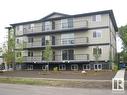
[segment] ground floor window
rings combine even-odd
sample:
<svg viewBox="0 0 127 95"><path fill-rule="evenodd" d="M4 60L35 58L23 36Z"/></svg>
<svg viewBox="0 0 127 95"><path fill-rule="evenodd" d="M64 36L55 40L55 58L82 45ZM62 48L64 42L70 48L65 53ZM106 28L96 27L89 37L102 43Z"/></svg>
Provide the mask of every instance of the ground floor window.
<svg viewBox="0 0 127 95"><path fill-rule="evenodd" d="M45 70L43 71L48 70L48 65L43 65L42 68L42 70Z"/></svg>
<svg viewBox="0 0 127 95"><path fill-rule="evenodd" d="M33 65L28 65L27 68L27 70L33 70Z"/></svg>
<svg viewBox="0 0 127 95"><path fill-rule="evenodd" d="M75 70L73 71L78 70L78 65L77 64L73 64L72 66L71 64L71 70Z"/></svg>
<svg viewBox="0 0 127 95"><path fill-rule="evenodd" d="M65 64L61 64L60 66L59 64L59 70L66 70L66 65Z"/></svg>
<svg viewBox="0 0 127 95"><path fill-rule="evenodd" d="M94 64L94 70L102 70L102 64Z"/></svg>
<svg viewBox="0 0 127 95"><path fill-rule="evenodd" d="M83 64L83 70L90 70L90 64Z"/></svg>

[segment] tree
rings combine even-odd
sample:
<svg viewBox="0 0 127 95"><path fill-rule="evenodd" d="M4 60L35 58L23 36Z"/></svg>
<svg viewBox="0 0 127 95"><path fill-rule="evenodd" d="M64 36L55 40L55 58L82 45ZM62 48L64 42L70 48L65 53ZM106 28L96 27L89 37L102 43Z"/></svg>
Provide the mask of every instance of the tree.
<svg viewBox="0 0 127 95"><path fill-rule="evenodd" d="M47 61L48 66L47 64L48 67L48 71L49 69L49 61L53 61L52 60L53 53L50 45L48 44L50 43L48 43L45 48L43 55L45 61Z"/></svg>
<svg viewBox="0 0 127 95"><path fill-rule="evenodd" d="M97 45L96 48L94 48L93 54L95 58L96 62L97 64L99 59L99 58L101 54L101 50Z"/></svg>
<svg viewBox="0 0 127 95"><path fill-rule="evenodd" d="M13 70L15 68L14 64L15 66L14 62L15 64L15 50L14 52L15 43L14 30L13 28L9 27L7 27L8 31L8 37L7 46L5 45L2 47L4 48L3 55L4 60L6 64L10 66L11 65L13 66Z"/></svg>
<svg viewBox="0 0 127 95"><path fill-rule="evenodd" d="M120 54L120 55L123 59L124 62L127 62L127 25L123 26L122 25L119 29L118 36L119 34L119 36L122 40L123 48L122 46L123 50Z"/></svg>
<svg viewBox="0 0 127 95"><path fill-rule="evenodd" d="M123 45L123 49L126 50L127 50L127 25L123 26L122 25L119 29L119 33L118 33L120 38L122 39Z"/></svg>

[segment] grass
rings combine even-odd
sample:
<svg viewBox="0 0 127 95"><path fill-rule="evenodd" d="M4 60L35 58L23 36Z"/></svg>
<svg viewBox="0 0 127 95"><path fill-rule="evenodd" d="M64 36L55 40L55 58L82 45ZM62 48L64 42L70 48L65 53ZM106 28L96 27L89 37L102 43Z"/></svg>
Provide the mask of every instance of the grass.
<svg viewBox="0 0 127 95"><path fill-rule="evenodd" d="M24 84L33 85L37 85L50 86L61 86L61 87L65 86L69 83L70 84L74 84L78 82L71 81L59 80L49 80L37 79L23 78L0 78L0 83L5 83L18 84Z"/></svg>
<svg viewBox="0 0 127 95"><path fill-rule="evenodd" d="M51 80L37 79L23 78L0 78L0 83L7 83L16 84L20 84L35 85L48 86L63 87L67 87L82 88L111 88L111 83L110 81L106 82L99 82L95 81L97 82L93 81L79 81L65 80Z"/></svg>

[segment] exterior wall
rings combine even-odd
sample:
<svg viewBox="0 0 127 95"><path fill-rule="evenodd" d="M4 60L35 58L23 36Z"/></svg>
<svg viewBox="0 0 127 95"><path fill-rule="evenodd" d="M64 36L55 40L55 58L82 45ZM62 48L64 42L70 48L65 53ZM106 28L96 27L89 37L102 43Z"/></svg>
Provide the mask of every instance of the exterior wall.
<svg viewBox="0 0 127 95"><path fill-rule="evenodd" d="M104 66L103 68L108 68L108 63L110 55L110 51L113 59L114 58L116 51L116 45L115 34L115 30L111 20L109 14L101 14L101 20L99 21L92 21L92 17L93 15L81 17L74 17L73 20L73 27L69 29L72 29L85 28L89 30L70 32L68 33L74 33L74 40L75 40L73 45L77 45L79 44L83 45L86 44L86 46L82 47L75 47L70 49L73 49L74 49L74 57L75 61L79 61L79 59L90 63L93 69L94 67L95 61L96 61L94 56L93 53L93 48L97 48L95 47L98 46L102 49L102 53L100 57L99 56L99 61L104 61L101 63L105 65ZM61 46L61 36L62 34L66 34L69 32L61 33L47 34L33 35L29 36L29 35L21 37L17 37L24 34L34 33L47 32L53 32L56 30L60 30L58 31L61 32L61 30L68 30L69 28L62 29L61 25L61 20L54 20L55 24L55 30L44 31L43 32L42 27L44 22L27 24L22 25L18 25L16 28L16 39L20 39L21 44L23 42L27 43L26 44L26 48L31 48L31 50L24 50L23 49L22 54L24 57L24 62L29 62L33 63L40 62L40 63L45 61L42 60L42 50L36 49L32 49L32 47L42 47L42 36L50 36L50 41L52 40L51 35L55 36L55 45L57 46ZM62 57L62 50L67 49L69 49L70 48L62 48L62 47L58 49L57 48L52 51L55 51L55 61L59 62L63 62ZM101 37L99 37L93 38L93 32L97 31L101 31ZM32 37L34 38L33 43L28 43L28 37ZM28 57L28 51L33 51L33 57ZM61 16L59 15L55 15L50 17L48 18L53 18ZM16 46L15 44L16 49L20 49L20 46L16 44ZM29 26L32 24L35 24L31 28L31 30ZM17 27L23 28L21 29L17 29ZM82 64L80 64L81 69L82 68ZM79 55L80 56L77 56L75 55ZM70 64L69 66L71 66Z"/></svg>

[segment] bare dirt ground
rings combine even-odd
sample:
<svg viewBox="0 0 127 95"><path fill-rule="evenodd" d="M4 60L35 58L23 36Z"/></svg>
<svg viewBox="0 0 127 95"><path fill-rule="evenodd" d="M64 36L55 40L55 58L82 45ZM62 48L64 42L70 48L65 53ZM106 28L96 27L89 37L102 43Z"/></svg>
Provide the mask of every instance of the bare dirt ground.
<svg viewBox="0 0 127 95"><path fill-rule="evenodd" d="M111 81L114 76L115 76L116 72L114 71L85 71L87 72L86 74L82 74L81 71L55 71L57 72L53 71L39 71L35 70L37 71L12 71L8 72L0 73L0 77L17 77L34 78L46 78L50 79L51 78L51 81L48 82L53 82L50 84L54 84L52 86L68 87L81 88L96 88L103 89L101 88L111 89L112 84L111 82L113 81ZM70 79L70 80L71 81L59 81L61 82L57 81L57 82L52 81L52 79L60 79L64 80L63 79L67 80ZM127 89L127 81L125 84L125 89ZM125 78L126 80L127 78L127 73L126 71ZM71 80L78 80L74 82L72 81Z"/></svg>
<svg viewBox="0 0 127 95"><path fill-rule="evenodd" d="M0 76L9 77L23 77L38 78L49 78L64 79L80 79L95 80L113 80L111 79L115 76L116 72L112 71L85 71L87 72L86 74L82 74L81 71L55 71L57 72L53 71L46 71L48 72L44 71L10 71L12 72L8 72L0 73Z"/></svg>

